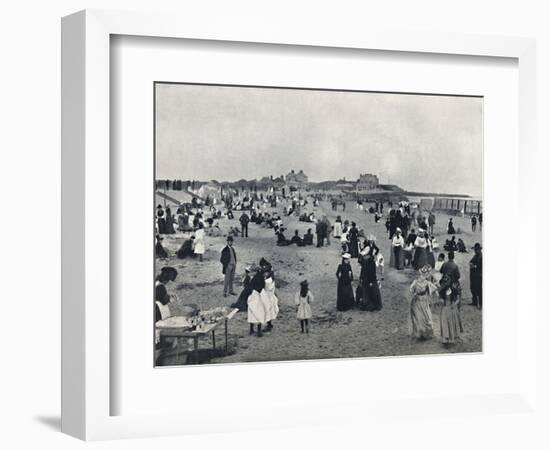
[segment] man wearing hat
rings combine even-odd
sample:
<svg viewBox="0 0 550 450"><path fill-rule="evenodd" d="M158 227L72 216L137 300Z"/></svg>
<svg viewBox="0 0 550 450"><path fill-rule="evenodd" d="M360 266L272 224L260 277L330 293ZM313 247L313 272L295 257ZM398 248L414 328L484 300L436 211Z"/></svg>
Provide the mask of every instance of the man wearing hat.
<svg viewBox="0 0 550 450"><path fill-rule="evenodd" d="M477 242L474 246L474 250L475 254L470 261L470 287L472 295L472 301L469 305L477 307L478 309L482 309L482 246Z"/></svg>
<svg viewBox="0 0 550 450"><path fill-rule="evenodd" d="M228 294L237 295L234 291L233 287L233 283L235 275L237 260L235 249L233 247L233 237L228 235L227 240L227 245L222 249L220 261L222 264L222 272L224 275L224 289L223 294L226 298Z"/></svg>

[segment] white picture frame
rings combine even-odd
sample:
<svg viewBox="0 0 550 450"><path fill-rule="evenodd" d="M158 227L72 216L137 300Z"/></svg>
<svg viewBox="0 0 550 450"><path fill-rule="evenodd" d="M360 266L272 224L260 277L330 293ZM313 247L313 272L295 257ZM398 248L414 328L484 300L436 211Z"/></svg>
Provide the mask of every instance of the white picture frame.
<svg viewBox="0 0 550 450"><path fill-rule="evenodd" d="M530 179L535 167L535 43L533 39L436 33L421 34L379 30L353 30L335 35L314 27L280 29L269 24L256 22L236 27L222 21L206 24L187 16L87 10L63 18L62 25L62 369L62 432L87 440L170 435L186 433L231 430L231 425L214 416L207 421L187 413L159 415L111 415L110 331L117 324L111 323L109 302L111 294L110 274L111 254L110 229L110 123L110 36L118 35L293 45L339 49L364 49L385 51L512 58L517 60L519 77L518 120L520 158L518 164L520 175L517 196L522 199L523 220L535 222L535 197ZM444 401L453 406L454 414L467 415L475 404L478 413L493 414L506 410L518 413L537 411L536 326L521 312L518 316L520 376L514 387L499 395L477 395ZM410 399L395 409L395 400L368 405L348 403L326 405L328 410L320 414L317 405L306 405L292 412L280 406L270 427L328 422L337 417L359 411L365 416L380 414L392 420L407 414L414 415L441 400ZM536 248L526 245L518 255L525 260L536 261ZM529 279L529 268L518 265L518 279ZM522 301L534 311L537 299L535 293ZM263 425L251 418L250 429L261 429Z"/></svg>

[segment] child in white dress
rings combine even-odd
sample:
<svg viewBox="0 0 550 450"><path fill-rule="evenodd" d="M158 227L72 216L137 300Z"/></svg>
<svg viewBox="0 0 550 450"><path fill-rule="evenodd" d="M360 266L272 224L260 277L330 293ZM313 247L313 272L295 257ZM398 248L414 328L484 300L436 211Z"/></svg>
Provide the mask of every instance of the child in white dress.
<svg viewBox="0 0 550 450"><path fill-rule="evenodd" d="M297 318L300 322L301 328L301 332L309 333L309 320L312 316L312 312L310 304L314 301L313 294L310 292L307 279L300 283L301 287L299 291L295 294L294 302L297 307Z"/></svg>

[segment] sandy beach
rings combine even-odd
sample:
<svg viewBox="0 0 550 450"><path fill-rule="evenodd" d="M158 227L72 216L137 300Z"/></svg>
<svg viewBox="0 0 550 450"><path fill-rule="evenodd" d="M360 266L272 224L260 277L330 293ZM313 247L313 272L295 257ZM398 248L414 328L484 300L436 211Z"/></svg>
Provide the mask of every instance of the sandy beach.
<svg viewBox="0 0 550 450"><path fill-rule="evenodd" d="M400 271L388 267L390 243L383 220L375 224L373 215L356 209L354 202L348 201L346 211L332 211L329 202L321 202L317 208L310 207L318 218L325 214L333 224L338 214L345 220L355 221L358 227L377 236L377 244L386 260L385 277L382 286L383 309L378 312L367 312L356 310L336 312L336 269L340 261L341 249L339 241L332 240L331 245L320 248L290 246L277 248L274 230L250 223L248 238L236 237L234 245L238 259L235 291L239 294L246 264L257 263L263 257L273 264L280 310L273 330L262 337L248 336L247 313L238 313L230 323L228 355L208 351L211 345L207 336L201 342L200 363L227 363L338 358L476 352L482 351L482 312L468 305L471 300L468 263L473 254L472 248L475 242L481 242L481 231L471 232L469 217L453 219L470 253L457 253L455 260L460 269L463 294L461 313L465 329L461 341L451 346L443 346L439 339L439 316L437 306L433 311L435 338L420 343L409 336L408 289L417 272L410 268ZM163 244L170 256L166 259L157 259L156 272L165 266L174 266L178 271L178 278L167 286L170 294L177 296L170 305L173 314L178 314L178 308L186 304L196 304L202 311L217 306L228 306L236 300L236 296L223 297L223 276L219 260L221 250L225 244L225 236L206 238L206 252L202 263L195 258L177 259L175 253L184 239L182 234L164 235ZM307 279L315 299L309 334L301 334L293 299L302 279ZM302 236L310 227L315 231L314 224L301 222L295 216L282 218L288 239L297 229ZM441 246L445 243L447 215L437 214L434 233ZM234 220L222 219L218 223L224 233L231 226L240 226L238 220L240 212L236 211ZM356 260L352 260L356 289L360 270ZM284 203L271 211L282 213ZM168 358L163 364L177 364Z"/></svg>

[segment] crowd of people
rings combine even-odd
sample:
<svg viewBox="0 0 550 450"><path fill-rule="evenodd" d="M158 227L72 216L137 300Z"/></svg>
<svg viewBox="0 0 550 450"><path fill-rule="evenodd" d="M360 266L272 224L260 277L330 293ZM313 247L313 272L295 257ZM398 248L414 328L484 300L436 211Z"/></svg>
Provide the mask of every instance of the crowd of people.
<svg viewBox="0 0 550 450"><path fill-rule="evenodd" d="M226 246L221 250L220 261L224 278L223 296L239 296L231 306L247 313L250 334L260 337L274 329L274 323L279 313L279 300L277 296L275 275L272 265L262 257L258 263L246 267L240 295L234 291L237 262L237 253L234 247L234 237L248 238L250 222L263 228L274 229L276 246L318 247L331 246L331 237L340 247L340 259L336 271L336 310L341 312L353 309L370 312L380 311L383 306L382 296L385 266L385 260L376 243L376 236L358 227L356 222L347 220L338 214L333 224L325 214L317 218L314 210L321 199L297 197L285 200L281 215L268 209L274 209L283 201L276 196L256 197L235 201L226 199L222 208L212 205L188 205L178 208L176 218L168 207L158 206L156 216L156 256L164 259L169 256L162 244L163 235L182 231L186 237L176 253L178 258L196 257L203 262L206 236L221 236L218 220L226 218L231 221L237 218L234 211L239 211L238 220L240 227L231 226L227 233ZM390 242L389 267L395 271L412 270L415 275L409 287L408 306L411 337L421 340L434 338L433 309L439 312L440 338L445 345L454 344L464 330L460 312L462 303L461 273L454 260L456 253L467 253L468 249L462 238L456 239L455 234L460 233L450 217L446 227L447 237L442 252L434 233L435 214L403 201L396 204L389 202L385 214L384 203L377 201L372 205L357 199L357 209L373 215L376 224L386 216L386 231ZM314 298L307 280L303 279L293 298L297 318L302 333L309 333L313 311ZM482 308L482 246L477 242L473 247L474 254L469 263L472 306ZM314 224L302 236L298 230L287 240L284 218L293 215L300 221ZM156 297L157 320L167 315L169 298L161 293ZM337 212L339 205L345 213L346 201L341 198L329 198L332 210ZM472 231L481 230L482 218L481 214L471 217ZM357 280L354 274L353 260L357 261Z"/></svg>

